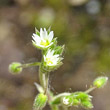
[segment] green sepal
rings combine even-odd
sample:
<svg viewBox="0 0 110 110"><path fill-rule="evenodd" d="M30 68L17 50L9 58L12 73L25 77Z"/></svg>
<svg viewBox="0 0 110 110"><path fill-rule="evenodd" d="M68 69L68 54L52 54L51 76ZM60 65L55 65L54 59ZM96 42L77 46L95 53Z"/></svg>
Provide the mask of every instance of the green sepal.
<svg viewBox="0 0 110 110"><path fill-rule="evenodd" d="M61 103L61 98L60 97L58 98L57 99L50 102L50 103L54 105L54 104L57 105Z"/></svg>
<svg viewBox="0 0 110 110"><path fill-rule="evenodd" d="M50 26L47 31L48 35L49 34L51 30L51 26Z"/></svg>
<svg viewBox="0 0 110 110"><path fill-rule="evenodd" d="M36 33L39 37L40 36L40 32L36 29L38 28L35 28L35 35Z"/></svg>
<svg viewBox="0 0 110 110"><path fill-rule="evenodd" d="M62 46L58 46L54 47L55 53L53 54L57 54L61 55L63 53L65 45L64 47L64 45Z"/></svg>
<svg viewBox="0 0 110 110"><path fill-rule="evenodd" d="M79 100L84 101L82 100L87 100L91 101L91 97L93 97L84 92L76 92L72 94L75 96L73 97L75 97Z"/></svg>
<svg viewBox="0 0 110 110"><path fill-rule="evenodd" d="M65 45L61 46L57 46L57 42L56 39L52 42L55 42L53 44L49 49L56 51L53 53L56 54L62 55L62 54L64 50Z"/></svg>
<svg viewBox="0 0 110 110"><path fill-rule="evenodd" d="M41 67L43 72L51 72L56 70L64 63L60 62L56 65L54 66L46 66L46 63L44 62L43 61L41 66L43 67Z"/></svg>
<svg viewBox="0 0 110 110"><path fill-rule="evenodd" d="M88 100L86 101L81 102L81 106L84 108L89 109L93 108L93 104L89 101Z"/></svg>
<svg viewBox="0 0 110 110"><path fill-rule="evenodd" d="M44 93L43 87L37 83L36 82L34 83L37 89L40 93Z"/></svg>

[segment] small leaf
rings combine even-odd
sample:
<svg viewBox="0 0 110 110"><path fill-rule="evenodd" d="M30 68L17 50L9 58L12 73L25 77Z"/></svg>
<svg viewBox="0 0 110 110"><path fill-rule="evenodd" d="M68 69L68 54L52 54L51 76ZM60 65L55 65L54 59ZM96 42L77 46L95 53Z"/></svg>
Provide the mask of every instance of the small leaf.
<svg viewBox="0 0 110 110"><path fill-rule="evenodd" d="M34 84L39 92L42 93L44 93L44 91L42 87L37 83L35 82Z"/></svg>

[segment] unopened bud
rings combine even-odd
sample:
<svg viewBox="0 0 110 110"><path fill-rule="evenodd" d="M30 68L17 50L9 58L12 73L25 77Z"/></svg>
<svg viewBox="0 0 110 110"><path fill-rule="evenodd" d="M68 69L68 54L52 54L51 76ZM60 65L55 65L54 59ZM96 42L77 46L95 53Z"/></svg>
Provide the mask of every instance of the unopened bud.
<svg viewBox="0 0 110 110"><path fill-rule="evenodd" d="M14 62L9 65L9 69L10 73L15 74L20 74L18 73L22 72L22 67L20 67L21 65L22 64L18 62Z"/></svg>
<svg viewBox="0 0 110 110"><path fill-rule="evenodd" d="M42 93L41 93L37 95L34 102L34 106L33 104L35 110L41 110L46 104L47 100L47 96Z"/></svg>
<svg viewBox="0 0 110 110"><path fill-rule="evenodd" d="M97 77L93 83L93 85L97 87L97 88L101 88L102 87L107 83L108 77L98 77L98 79Z"/></svg>

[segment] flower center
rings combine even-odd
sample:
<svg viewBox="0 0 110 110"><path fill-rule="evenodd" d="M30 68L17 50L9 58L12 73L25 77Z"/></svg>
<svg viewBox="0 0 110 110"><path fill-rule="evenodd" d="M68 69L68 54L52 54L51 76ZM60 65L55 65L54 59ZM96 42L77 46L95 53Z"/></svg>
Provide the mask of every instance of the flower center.
<svg viewBox="0 0 110 110"><path fill-rule="evenodd" d="M53 64L52 60L50 59L52 58L46 58L47 62L47 64Z"/></svg>
<svg viewBox="0 0 110 110"><path fill-rule="evenodd" d="M49 45L49 41L47 40L43 41L41 41L40 44L44 46L48 46Z"/></svg>

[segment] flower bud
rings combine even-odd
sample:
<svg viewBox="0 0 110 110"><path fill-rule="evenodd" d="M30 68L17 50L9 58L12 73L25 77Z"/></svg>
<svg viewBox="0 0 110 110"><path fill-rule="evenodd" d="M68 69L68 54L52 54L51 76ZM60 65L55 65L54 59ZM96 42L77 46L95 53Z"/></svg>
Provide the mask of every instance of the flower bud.
<svg viewBox="0 0 110 110"><path fill-rule="evenodd" d="M34 104L33 106L35 110L41 110L46 104L47 100L47 96L42 93L41 93L37 95L35 99Z"/></svg>
<svg viewBox="0 0 110 110"><path fill-rule="evenodd" d="M15 74L20 74L18 73L22 72L22 67L18 67L21 66L21 63L17 62L14 62L9 65L9 69L10 73Z"/></svg>
<svg viewBox="0 0 110 110"><path fill-rule="evenodd" d="M97 77L93 83L93 85L97 87L97 88L101 88L102 87L107 83L108 77L98 77L98 79Z"/></svg>

